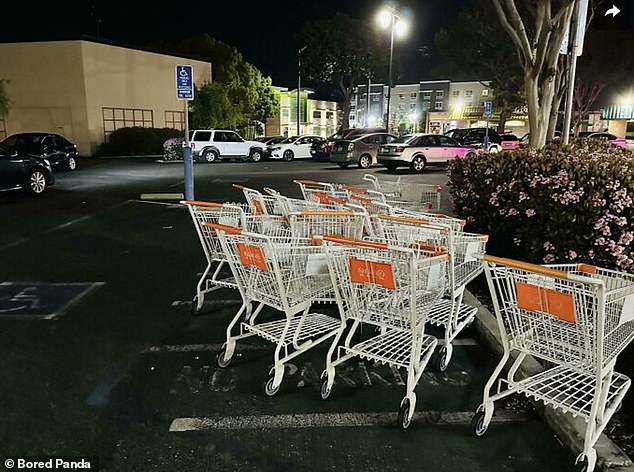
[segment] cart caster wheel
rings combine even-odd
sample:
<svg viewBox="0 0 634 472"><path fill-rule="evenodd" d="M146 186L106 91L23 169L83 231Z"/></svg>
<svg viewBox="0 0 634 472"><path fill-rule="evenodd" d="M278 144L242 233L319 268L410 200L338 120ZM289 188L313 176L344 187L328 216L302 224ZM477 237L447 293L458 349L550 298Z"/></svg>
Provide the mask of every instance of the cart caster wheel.
<svg viewBox="0 0 634 472"><path fill-rule="evenodd" d="M398 413L397 421L399 426L404 430L405 430L409 427L411 423L410 410L410 403L409 399L405 398L400 407Z"/></svg>
<svg viewBox="0 0 634 472"><path fill-rule="evenodd" d="M200 305L198 299L198 295L197 295L193 297L191 304L191 311L190 309L191 314L195 316L199 314L202 310L203 304L201 299Z"/></svg>
<svg viewBox="0 0 634 472"><path fill-rule="evenodd" d="M452 353L452 349L450 349L446 346L442 346L439 352L438 361L438 368L440 372L445 372L449 364L451 357Z"/></svg>
<svg viewBox="0 0 634 472"><path fill-rule="evenodd" d="M266 395L270 397L274 396L278 393L280 386L281 385L274 386L274 375L270 375L266 380L263 385L263 391Z"/></svg>
<svg viewBox="0 0 634 472"><path fill-rule="evenodd" d="M226 347L223 347L216 357L216 365L220 368L225 368L229 366L232 360L232 356L227 359L226 358Z"/></svg>
<svg viewBox="0 0 634 472"><path fill-rule="evenodd" d="M485 424L485 411L483 405L479 406L474 415L471 422L471 426L475 436L480 437L484 435L488 428L488 423Z"/></svg>
<svg viewBox="0 0 634 472"><path fill-rule="evenodd" d="M575 462L574 472L593 472L596 464L597 457L596 450L592 449L588 455L580 454L577 458Z"/></svg>
<svg viewBox="0 0 634 472"><path fill-rule="evenodd" d="M328 378L327 376L321 381L320 390L320 395L323 400L327 400L329 398L332 389L328 387Z"/></svg>

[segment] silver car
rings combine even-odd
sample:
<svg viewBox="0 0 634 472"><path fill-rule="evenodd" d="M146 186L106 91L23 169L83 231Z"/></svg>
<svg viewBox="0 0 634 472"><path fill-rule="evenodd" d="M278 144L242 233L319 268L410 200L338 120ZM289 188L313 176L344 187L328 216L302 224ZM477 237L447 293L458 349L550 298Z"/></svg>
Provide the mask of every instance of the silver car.
<svg viewBox="0 0 634 472"><path fill-rule="evenodd" d="M356 163L360 169L367 169L372 165L377 163L377 154L380 147L397 139L396 136L383 132L366 134L349 139L339 140L335 141L330 156L330 161L335 162L342 168L346 168L351 163Z"/></svg>
<svg viewBox="0 0 634 472"><path fill-rule="evenodd" d="M478 153L477 149L463 146L453 139L443 135L429 134L414 134L402 136L391 143L380 147L377 157L378 162L390 170L393 170L400 166L407 166L415 172L421 172L429 165L435 165L444 164L451 159L474 155Z"/></svg>

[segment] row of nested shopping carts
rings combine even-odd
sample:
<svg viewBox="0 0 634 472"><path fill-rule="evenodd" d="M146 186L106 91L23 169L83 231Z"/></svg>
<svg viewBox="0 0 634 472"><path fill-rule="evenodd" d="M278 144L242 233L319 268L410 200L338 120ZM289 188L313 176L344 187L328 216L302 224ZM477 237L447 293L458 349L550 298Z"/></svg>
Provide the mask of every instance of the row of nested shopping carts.
<svg viewBox="0 0 634 472"><path fill-rule="evenodd" d="M495 402L517 392L586 420L584 446L575 463L576 470L593 470L597 459L594 445L630 387L630 379L614 371L616 359L634 337L634 280L633 275L583 264L543 266L485 255L487 236L463 231L465 221L439 213L441 188L431 185L380 180L368 174L366 188L308 180L295 180L303 198L290 198L268 187L261 191L235 184L243 194L245 203L218 203L186 201L208 262L191 305L193 314L201 311L206 294L223 286L238 289L243 303L226 328L226 341L216 361L221 369L231 364L238 341L256 335L275 344L274 361L262 388L269 397L278 393L286 362L330 339L320 386L320 396L326 400L333 389L337 367L355 356L407 370L406 391L397 414L398 424L403 428L410 426L416 403L415 387L438 345L437 366L441 372L449 366L455 337L474 320L477 309L462 302L465 286L484 271L489 286L505 352L485 386L482 404L478 407L471 423L476 436L484 435L493 416ZM526 356L538 357L548 366L543 372L523 378L515 378ZM339 318L310 311L319 303L337 303ZM266 305L285 315L272 321L259 322L257 317ZM428 323L443 328L444 338L442 342L424 331ZM357 336L364 324L376 327L370 336Z"/></svg>

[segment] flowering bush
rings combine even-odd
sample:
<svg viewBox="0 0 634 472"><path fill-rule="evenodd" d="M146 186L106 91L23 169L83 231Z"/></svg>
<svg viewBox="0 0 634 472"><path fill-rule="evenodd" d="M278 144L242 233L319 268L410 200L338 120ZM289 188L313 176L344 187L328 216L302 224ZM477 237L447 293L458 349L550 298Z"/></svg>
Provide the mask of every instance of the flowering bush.
<svg viewBox="0 0 634 472"><path fill-rule="evenodd" d="M183 160L183 143L184 139L180 137L175 138L171 138L167 140L163 143L163 156L164 160Z"/></svg>
<svg viewBox="0 0 634 472"><path fill-rule="evenodd" d="M497 154L481 154L474 157L452 160L448 166L449 186L454 209L459 216L466 219L470 229L491 235L491 248L504 256L520 258L538 263L571 262L586 262L605 267L632 271L634 267L634 254L630 245L634 237L634 153L611 144L595 140L576 140L568 146L553 144L540 150L525 149Z"/></svg>

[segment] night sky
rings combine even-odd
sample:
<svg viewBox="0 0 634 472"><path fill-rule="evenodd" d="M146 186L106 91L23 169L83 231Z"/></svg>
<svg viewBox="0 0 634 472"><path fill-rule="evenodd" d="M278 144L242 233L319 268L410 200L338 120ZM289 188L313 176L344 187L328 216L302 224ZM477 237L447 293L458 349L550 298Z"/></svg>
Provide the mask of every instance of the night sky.
<svg viewBox="0 0 634 472"><path fill-rule="evenodd" d="M169 1L121 0L73 2L66 0L59 0L40 4L22 1L4 2L0 32L0 41L70 39L85 37L96 37L122 45L143 46L152 40L182 38L205 33L234 47L242 54L244 59L254 65L277 86L295 87L297 83L297 50L301 45L298 38L299 32L308 21L331 18L337 11L367 21L367 34L386 34L386 56L389 52L387 33L377 28L374 17L385 0L315 0L309 1L269 0L265 2L239 2L211 0ZM396 7L411 18L411 26L407 39L395 41L394 58L401 63L403 77L396 83L410 83L431 77L431 70L440 61L433 44L434 35L440 28L450 26L463 6L470 4L472 0L399 0ZM615 19L598 16L596 21L609 28L632 28L632 0L616 0L608 2L617 4L623 12ZM420 53L421 47L426 47L432 54L425 56ZM303 86L316 86L304 81Z"/></svg>
<svg viewBox="0 0 634 472"><path fill-rule="evenodd" d="M29 2L7 2L3 7L3 24L0 30L0 41L55 39L69 39L84 36L100 37L105 40L141 46L152 40L186 37L204 32L234 47L242 54L244 59L257 67L263 74L272 78L274 85L293 87L297 82L297 51L299 47L298 33L306 22L316 19L328 19L338 11L360 19L367 19L368 34L388 34L376 28L375 17L382 0L318 0L306 1L272 0L266 2L196 1L156 1L122 0L75 2L60 0L35 7ZM428 76L431 68L437 60L436 56L423 57L419 51L420 46L433 47L433 36L441 26L449 26L462 6L468 4L471 0L403 0L398 5L403 12L408 11L412 19L410 31L406 39L395 42L394 54L402 64L405 82L417 81Z"/></svg>

